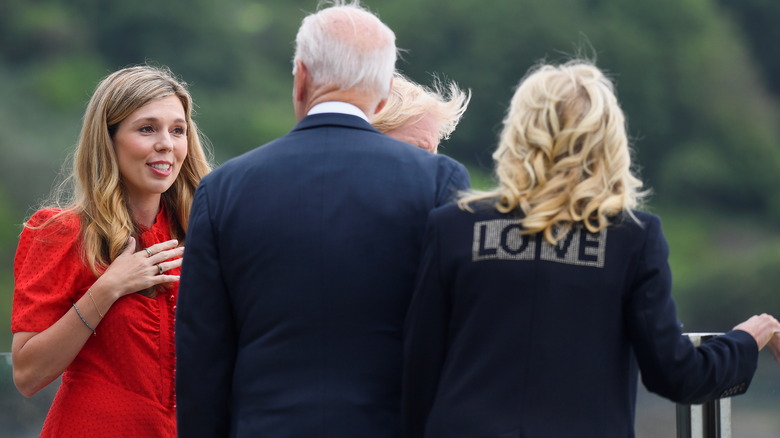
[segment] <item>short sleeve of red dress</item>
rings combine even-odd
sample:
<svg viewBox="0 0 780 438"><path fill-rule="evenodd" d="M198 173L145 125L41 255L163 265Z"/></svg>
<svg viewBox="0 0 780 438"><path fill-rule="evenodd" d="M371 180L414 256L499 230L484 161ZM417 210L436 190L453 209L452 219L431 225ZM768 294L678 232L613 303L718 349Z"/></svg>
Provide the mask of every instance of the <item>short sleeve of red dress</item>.
<svg viewBox="0 0 780 438"><path fill-rule="evenodd" d="M56 209L45 209L37 212L30 218L26 227L22 230L14 261L14 276L15 280L11 327L13 333L22 332L41 332L59 320L70 308L72 302L84 287L94 281L94 275L85 267L80 254L79 218L74 214Z"/></svg>

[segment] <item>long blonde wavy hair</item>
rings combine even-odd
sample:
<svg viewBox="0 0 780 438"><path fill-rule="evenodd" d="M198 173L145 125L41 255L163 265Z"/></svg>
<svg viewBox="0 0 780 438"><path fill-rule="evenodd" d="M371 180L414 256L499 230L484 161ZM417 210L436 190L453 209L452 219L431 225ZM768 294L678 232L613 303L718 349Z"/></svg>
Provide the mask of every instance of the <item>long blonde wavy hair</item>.
<svg viewBox="0 0 780 438"><path fill-rule="evenodd" d="M596 67L587 61L575 60L559 65L543 64L533 68L521 81L513 97L505 119L498 146L493 156L499 186L488 192L470 192L459 199L458 204L462 209L472 211L476 202L495 199L494 207L503 214L519 209L524 213L521 222L525 233L542 233L547 241L554 244L568 232L574 223L581 223L591 232L597 232L610 225L610 218L624 212L635 218L632 212L648 193L640 190L643 184L631 171L631 159L624 115L615 96L613 83Z"/></svg>
<svg viewBox="0 0 780 438"><path fill-rule="evenodd" d="M52 202L64 209L41 226L45 225L63 214L76 214L80 222L83 256L87 265L98 276L125 248L130 236L138 237L141 231L129 208L112 138L120 123L136 110L151 101L174 95L180 99L186 116L188 152L178 176L171 187L162 194L162 201L170 222L171 236L181 242L185 239L189 212L198 183L211 169L210 150L203 147L209 143L200 134L192 117L193 103L185 84L176 79L168 68L143 65L121 69L109 75L99 83L87 106L79 139L72 161L72 172L56 190Z"/></svg>

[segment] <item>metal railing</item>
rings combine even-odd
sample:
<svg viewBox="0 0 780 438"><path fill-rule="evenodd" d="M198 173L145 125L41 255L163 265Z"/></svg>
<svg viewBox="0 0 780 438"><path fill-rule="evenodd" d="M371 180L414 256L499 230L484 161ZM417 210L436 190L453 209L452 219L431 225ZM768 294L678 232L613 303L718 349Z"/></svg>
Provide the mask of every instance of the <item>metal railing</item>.
<svg viewBox="0 0 780 438"><path fill-rule="evenodd" d="M724 398L709 401L703 404L695 405L687 405L677 404L676 410L677 430L677 438L732 438L731 417L731 398ZM687 333L693 344L697 346L709 339L722 333Z"/></svg>

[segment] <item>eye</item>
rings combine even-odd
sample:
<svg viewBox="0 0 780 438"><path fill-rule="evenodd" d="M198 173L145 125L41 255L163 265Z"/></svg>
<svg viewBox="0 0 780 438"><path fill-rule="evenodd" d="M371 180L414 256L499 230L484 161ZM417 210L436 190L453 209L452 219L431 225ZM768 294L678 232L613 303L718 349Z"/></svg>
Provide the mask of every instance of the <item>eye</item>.
<svg viewBox="0 0 780 438"><path fill-rule="evenodd" d="M173 134L176 135L185 135L186 133L186 129L183 127L175 127L172 131Z"/></svg>
<svg viewBox="0 0 780 438"><path fill-rule="evenodd" d="M139 130L140 132L145 133L150 133L154 131L153 127L150 125L145 125L139 128Z"/></svg>

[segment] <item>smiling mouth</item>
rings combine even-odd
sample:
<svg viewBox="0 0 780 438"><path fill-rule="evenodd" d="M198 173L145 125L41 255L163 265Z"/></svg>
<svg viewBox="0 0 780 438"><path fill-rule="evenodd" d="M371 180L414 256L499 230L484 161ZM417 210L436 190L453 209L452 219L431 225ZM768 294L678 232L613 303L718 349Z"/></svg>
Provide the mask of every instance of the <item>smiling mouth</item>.
<svg viewBox="0 0 780 438"><path fill-rule="evenodd" d="M160 171L166 171L170 170L171 166L170 164L159 163L155 163L153 164L148 164L148 166Z"/></svg>

